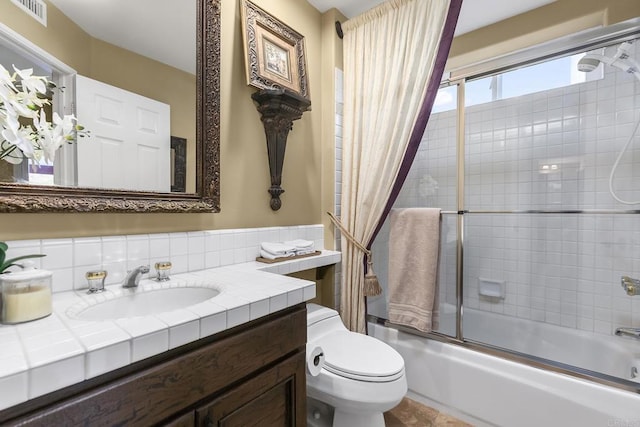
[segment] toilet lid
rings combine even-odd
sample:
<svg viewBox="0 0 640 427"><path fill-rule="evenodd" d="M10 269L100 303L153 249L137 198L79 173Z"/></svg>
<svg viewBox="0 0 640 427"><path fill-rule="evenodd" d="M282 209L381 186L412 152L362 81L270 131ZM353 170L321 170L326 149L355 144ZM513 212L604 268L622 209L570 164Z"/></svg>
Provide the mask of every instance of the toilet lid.
<svg viewBox="0 0 640 427"><path fill-rule="evenodd" d="M376 382L389 382L401 377L404 373L404 360L394 349L381 341L366 335L347 331L337 331L320 338L316 343L322 347L325 357L325 369L337 375L357 380Z"/></svg>

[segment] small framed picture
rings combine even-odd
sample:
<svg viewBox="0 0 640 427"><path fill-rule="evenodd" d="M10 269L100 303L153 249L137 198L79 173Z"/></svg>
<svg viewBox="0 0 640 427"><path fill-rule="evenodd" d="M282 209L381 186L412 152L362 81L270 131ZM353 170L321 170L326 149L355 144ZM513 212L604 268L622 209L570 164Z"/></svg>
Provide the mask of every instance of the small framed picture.
<svg viewBox="0 0 640 427"><path fill-rule="evenodd" d="M244 46L246 63L247 83L259 89L275 89L279 88L291 91L309 100L309 91L306 64L306 56L303 36L249 1L245 0L241 4Z"/></svg>

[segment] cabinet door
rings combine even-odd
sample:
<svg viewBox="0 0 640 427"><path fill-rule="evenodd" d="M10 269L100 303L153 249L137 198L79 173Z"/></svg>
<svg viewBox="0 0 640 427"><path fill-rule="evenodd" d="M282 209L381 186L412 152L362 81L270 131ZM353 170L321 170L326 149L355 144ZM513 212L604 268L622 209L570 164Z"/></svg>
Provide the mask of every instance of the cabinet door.
<svg viewBox="0 0 640 427"><path fill-rule="evenodd" d="M248 427L252 426L261 427L298 427L306 425L306 383L305 358L304 353L298 353L264 372L250 379L197 410L196 418L198 426L209 427Z"/></svg>

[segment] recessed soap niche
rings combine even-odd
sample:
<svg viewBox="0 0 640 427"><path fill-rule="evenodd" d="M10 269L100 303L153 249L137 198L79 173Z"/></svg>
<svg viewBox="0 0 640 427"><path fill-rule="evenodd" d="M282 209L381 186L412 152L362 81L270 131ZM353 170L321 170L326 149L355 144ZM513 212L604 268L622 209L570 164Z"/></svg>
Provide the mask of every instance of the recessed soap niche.
<svg viewBox="0 0 640 427"><path fill-rule="evenodd" d="M485 297L491 300L504 299L506 292L506 281L502 280L496 280L478 277L478 293L481 297Z"/></svg>

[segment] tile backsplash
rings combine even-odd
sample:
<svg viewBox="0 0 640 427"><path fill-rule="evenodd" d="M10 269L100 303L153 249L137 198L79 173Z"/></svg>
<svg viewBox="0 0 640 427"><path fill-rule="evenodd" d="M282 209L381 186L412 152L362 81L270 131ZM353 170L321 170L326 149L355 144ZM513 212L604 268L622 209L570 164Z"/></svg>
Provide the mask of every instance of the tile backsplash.
<svg viewBox="0 0 640 427"><path fill-rule="evenodd" d="M121 283L128 271L140 265L151 265L151 275L156 274L152 266L159 261L170 261L172 265L172 274L182 273L253 261L259 256L260 242L278 242L296 239L313 240L316 250L324 249L323 224L294 226L216 230L186 232L58 239L26 240L8 241L9 248L7 257L11 258L30 254L46 254L44 258L31 259L35 267L53 271L53 292L60 292L88 288L85 276L87 271L105 269L108 274L105 281L107 285Z"/></svg>

